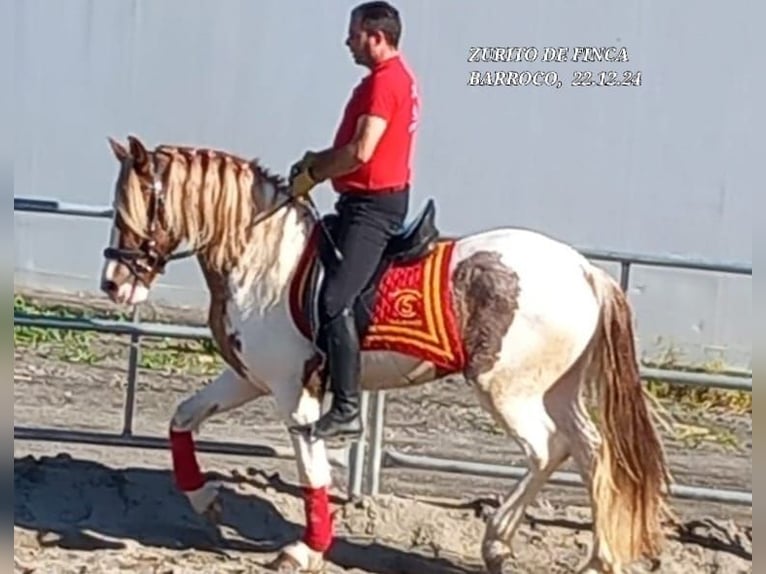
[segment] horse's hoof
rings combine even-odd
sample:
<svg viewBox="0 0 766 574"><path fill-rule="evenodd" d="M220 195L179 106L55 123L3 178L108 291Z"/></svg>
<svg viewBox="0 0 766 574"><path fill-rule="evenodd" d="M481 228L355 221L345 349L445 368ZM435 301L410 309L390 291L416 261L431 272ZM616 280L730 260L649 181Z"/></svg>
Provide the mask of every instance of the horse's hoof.
<svg viewBox="0 0 766 574"><path fill-rule="evenodd" d="M223 501L219 498L215 498L212 502L208 507L203 513L204 518L213 525L217 525L221 522L223 514Z"/></svg>
<svg viewBox="0 0 766 574"><path fill-rule="evenodd" d="M578 574L599 574L610 573L619 574L623 570L620 568L614 569L607 566L600 560L597 558L591 558L588 563L583 566L578 572Z"/></svg>
<svg viewBox="0 0 766 574"><path fill-rule="evenodd" d="M272 561L264 564L264 567L269 570L286 573L293 572L297 573L301 571L301 567L297 559L284 552L280 552L278 556Z"/></svg>
<svg viewBox="0 0 766 574"><path fill-rule="evenodd" d="M197 490L184 492L192 507L196 513L203 516L207 516L209 510L217 504L219 516L222 508L219 497L220 484L217 482L207 482ZM215 509L212 514L216 515Z"/></svg>
<svg viewBox="0 0 766 574"><path fill-rule="evenodd" d="M482 546L482 556L486 569L489 574L509 574L518 570L512 549L504 542L497 540L486 540Z"/></svg>
<svg viewBox="0 0 766 574"><path fill-rule="evenodd" d="M326 564L323 555L319 552L308 547L302 542L296 542L283 549L274 560L264 565L265 568L285 574L317 574L326 572Z"/></svg>
<svg viewBox="0 0 766 574"><path fill-rule="evenodd" d="M484 522L487 523L496 512L501 502L497 497L481 497L483 498L478 498L471 502L471 506L474 512L474 516Z"/></svg>

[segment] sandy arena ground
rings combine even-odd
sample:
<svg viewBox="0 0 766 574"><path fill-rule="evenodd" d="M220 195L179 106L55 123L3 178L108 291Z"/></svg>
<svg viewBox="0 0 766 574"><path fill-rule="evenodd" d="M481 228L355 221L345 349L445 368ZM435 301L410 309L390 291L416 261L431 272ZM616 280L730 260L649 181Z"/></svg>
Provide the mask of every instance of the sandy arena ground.
<svg viewBox="0 0 766 574"><path fill-rule="evenodd" d="M203 572L239 573L260 572L280 547L301 535L303 512L292 460L200 454L202 468L225 482L223 520L218 529L196 516L172 484L168 451L37 442L15 440L14 497L15 571L40 574L129 572L140 574ZM327 572L395 574L465 573L482 572L479 547L485 519L498 495L506 495L516 481L439 473L384 469L379 498L345 501L346 471L337 467L335 489L339 538L330 556ZM102 336L97 346L123 349L118 356L95 365L65 363L53 358L52 347L15 350L15 425L56 427L116 432L121 429L128 338ZM459 380L388 394L385 444L407 452L499 463L522 464L519 448L498 432ZM752 573L752 508L675 499L675 507L686 524L682 530L673 534L657 573ZM752 490L752 417L664 405L676 420L697 429L715 429L695 444L664 435L676 482ZM590 545L589 514L582 489L549 486L541 493L515 537L516 573L573 572L586 556ZM205 383L205 377L142 371L139 380L134 433L164 435L176 403ZM208 420L200 438L289 447L287 434L277 421L270 398ZM649 572L648 565L638 564L632 572ZM569 462L560 470L573 470Z"/></svg>

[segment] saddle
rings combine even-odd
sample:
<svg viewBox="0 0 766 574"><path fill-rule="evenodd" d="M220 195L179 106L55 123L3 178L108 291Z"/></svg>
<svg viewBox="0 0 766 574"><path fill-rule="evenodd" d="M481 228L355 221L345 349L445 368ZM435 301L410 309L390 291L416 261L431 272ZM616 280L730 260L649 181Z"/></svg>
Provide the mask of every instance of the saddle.
<svg viewBox="0 0 766 574"><path fill-rule="evenodd" d="M402 265L419 260L430 252L440 237L440 232L435 222L436 208L434 200L430 198L413 220L403 226L400 231L390 238L374 274L363 290L355 305L354 311L359 338L364 337L371 321L371 311L374 306L380 280L387 269L394 264ZM331 266L336 263L333 247L324 233L319 233L317 244L318 256L323 267ZM335 240L339 216L334 213L323 215L321 220L331 238Z"/></svg>

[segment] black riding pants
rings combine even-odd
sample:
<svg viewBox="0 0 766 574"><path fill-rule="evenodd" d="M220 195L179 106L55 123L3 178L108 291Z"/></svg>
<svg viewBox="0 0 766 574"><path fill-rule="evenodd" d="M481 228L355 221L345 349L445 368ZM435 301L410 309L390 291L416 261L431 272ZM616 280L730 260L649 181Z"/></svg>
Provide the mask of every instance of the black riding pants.
<svg viewBox="0 0 766 574"><path fill-rule="evenodd" d="M401 229L406 217L409 201L409 188L400 191L381 193L343 193L335 206L339 217L334 235L336 244L344 259L339 262L335 261L327 267L319 298L319 318L323 325L336 317L346 308L351 309L360 293L374 274L390 237Z"/></svg>

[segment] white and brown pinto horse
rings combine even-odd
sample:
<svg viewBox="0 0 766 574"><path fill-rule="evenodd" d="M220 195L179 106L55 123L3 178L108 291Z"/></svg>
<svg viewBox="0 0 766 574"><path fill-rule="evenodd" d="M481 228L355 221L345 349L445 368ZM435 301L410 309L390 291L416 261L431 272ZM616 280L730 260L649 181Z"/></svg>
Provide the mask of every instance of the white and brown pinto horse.
<svg viewBox="0 0 766 574"><path fill-rule="evenodd" d="M638 558L658 556L663 545L669 480L663 448L640 382L629 303L617 282L569 246L530 230L503 228L455 238L438 237L431 209L391 243L386 274L378 278L377 298L367 300L376 310L363 340L362 383L366 390L412 387L450 374L463 375L482 405L524 450L530 467L488 522L481 551L488 570L498 573L511 553L511 540L526 508L555 469L572 455L591 498L595 541L583 572L617 572ZM109 139L120 166L114 197L115 218L100 284L115 303L137 304L146 300L153 281L184 244L198 259L211 293L210 328L228 367L213 381L180 404L171 420L170 431L175 481L198 513L205 513L216 504L217 487L205 482L196 459L192 434L208 418L270 393L289 426L318 419L323 396L311 375L317 354L311 336L311 292L317 276L312 249L318 227L312 208L291 198L284 181L252 162L221 151L164 145L150 151L132 135L127 147ZM306 534L283 549L278 560L306 570L320 566L334 536L328 494L332 478L325 443L291 434L305 500Z"/></svg>

